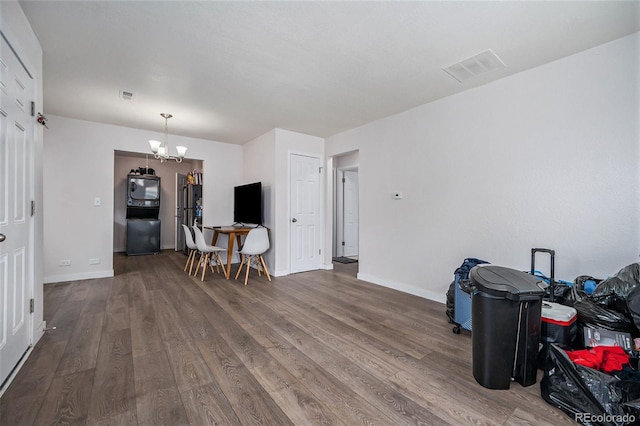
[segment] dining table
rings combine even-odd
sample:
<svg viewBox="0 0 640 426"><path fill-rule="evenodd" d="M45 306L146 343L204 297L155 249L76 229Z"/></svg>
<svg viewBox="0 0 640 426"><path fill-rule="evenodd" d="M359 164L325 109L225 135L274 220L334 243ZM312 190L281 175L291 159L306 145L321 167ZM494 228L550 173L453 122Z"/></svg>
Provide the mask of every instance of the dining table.
<svg viewBox="0 0 640 426"><path fill-rule="evenodd" d="M242 243L242 237L247 235L253 228L244 226L205 226L202 228L214 231L213 232L212 240L211 244L216 247L219 236L226 236L227 240L227 256L226 265L223 266L224 274L227 280L230 278L230 274L232 258L236 241L239 248Z"/></svg>

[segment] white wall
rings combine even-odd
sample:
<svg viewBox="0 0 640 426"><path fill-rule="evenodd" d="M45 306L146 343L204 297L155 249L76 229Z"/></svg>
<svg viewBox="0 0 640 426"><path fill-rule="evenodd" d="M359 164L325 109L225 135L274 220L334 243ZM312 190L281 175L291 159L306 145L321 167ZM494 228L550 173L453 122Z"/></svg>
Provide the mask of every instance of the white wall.
<svg viewBox="0 0 640 426"><path fill-rule="evenodd" d="M276 231L274 219L275 193L274 189L275 179L275 156L276 130L274 129L250 141L243 145L243 181L237 184L246 184L259 181L262 183L263 199L263 224L270 229L270 248L264 257L270 273L274 272L276 245L278 241L274 238Z"/></svg>
<svg viewBox="0 0 640 426"><path fill-rule="evenodd" d="M162 138L164 134L153 132L67 118L58 116L49 116L48 129L45 134L44 159L44 282L55 282L109 276L113 274L114 151L148 153L148 139ZM204 189L203 224L231 223L232 217L233 186L242 178L242 147L235 145L171 135L168 139L173 146L179 144L188 147L187 157L203 161ZM98 265L88 265L90 258L100 258L102 262ZM100 207L94 207L94 197L100 197L103 203ZM59 260L71 260L71 266L59 266Z"/></svg>
<svg viewBox="0 0 640 426"><path fill-rule="evenodd" d="M45 325L43 318L43 270L42 266L44 253L43 246L43 211L42 207L43 194L42 183L43 179L42 170L43 127L34 124L33 132L34 136L34 143L32 147L33 186L32 193L28 195L35 201L36 209L32 224L33 240L33 263L30 268L33 273L32 279L33 287L34 308L32 327L33 344L34 344L43 336ZM33 79L34 87L34 97L36 112L42 112L43 98L43 82L42 49L39 42L18 3L14 1L0 1L0 30L29 71Z"/></svg>
<svg viewBox="0 0 640 426"><path fill-rule="evenodd" d="M270 229L271 248L266 259L272 275L277 276L287 275L289 271L289 249L290 245L289 206L289 154L302 154L319 157L324 163L324 139L317 137L281 129L274 129L244 145L244 183L255 181L262 181L265 201L265 223ZM325 191L324 182L321 191Z"/></svg>
<svg viewBox="0 0 640 426"><path fill-rule="evenodd" d="M640 37L639 33L545 65L330 137L326 148L328 156L359 149L360 195L360 278L443 302L455 268L467 257L478 257L497 264L528 270L532 246L556 249L556 278L571 280L581 273L603 278L638 260L640 249L640 145L639 141L640 69ZM548 258L539 257L537 268L548 272ZM402 201L390 198L394 190L405 193Z"/></svg>

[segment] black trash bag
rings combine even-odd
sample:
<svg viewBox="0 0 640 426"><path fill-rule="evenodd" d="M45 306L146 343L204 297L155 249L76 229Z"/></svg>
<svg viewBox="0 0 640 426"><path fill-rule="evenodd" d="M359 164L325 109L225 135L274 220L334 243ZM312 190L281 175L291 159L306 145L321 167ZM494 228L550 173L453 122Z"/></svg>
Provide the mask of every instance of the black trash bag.
<svg viewBox="0 0 640 426"><path fill-rule="evenodd" d="M574 282L574 286L577 290L581 290L588 294L592 294L596 287L602 280L591 276L586 275L582 275L575 278Z"/></svg>
<svg viewBox="0 0 640 426"><path fill-rule="evenodd" d="M455 324L455 281L452 281L446 294L446 313L449 323Z"/></svg>
<svg viewBox="0 0 640 426"><path fill-rule="evenodd" d="M637 329L640 330L640 285L633 288L629 293L626 300L629 313L631 316Z"/></svg>
<svg viewBox="0 0 640 426"><path fill-rule="evenodd" d="M617 299L626 300L627 296L632 289L640 283L640 262L629 265L623 268L612 277L610 277L600 282L596 287L592 295L595 298L612 298L608 301L609 306L613 306Z"/></svg>
<svg viewBox="0 0 640 426"><path fill-rule="evenodd" d="M553 288L554 290L554 302L567 305L571 305L571 295L572 287L566 283L556 282ZM545 294L543 297L544 300L551 300L550 295L551 289L551 285L545 289Z"/></svg>
<svg viewBox="0 0 640 426"><path fill-rule="evenodd" d="M572 305L577 310L579 326L585 326L597 328L603 328L608 330L626 332L636 336L638 332L631 316L627 313L618 311L598 302L592 297L585 297L581 300L576 302ZM583 331L579 329L579 334Z"/></svg>
<svg viewBox="0 0 640 426"><path fill-rule="evenodd" d="M559 408L572 419L582 424L590 426L617 426L633 424L640 420L640 381L621 380L607 374L572 362L561 347L551 343L544 371L540 384L542 398L548 403Z"/></svg>

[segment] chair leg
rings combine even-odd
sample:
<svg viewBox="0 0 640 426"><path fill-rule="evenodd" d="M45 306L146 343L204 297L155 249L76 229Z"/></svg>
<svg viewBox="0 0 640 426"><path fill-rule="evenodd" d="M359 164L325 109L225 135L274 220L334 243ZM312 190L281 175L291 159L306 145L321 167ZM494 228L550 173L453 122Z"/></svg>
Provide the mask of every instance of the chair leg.
<svg viewBox="0 0 640 426"><path fill-rule="evenodd" d="M237 271L235 278L237 280L239 276L246 259L245 256L242 256L241 258L241 262Z"/></svg>
<svg viewBox="0 0 640 426"><path fill-rule="evenodd" d="M209 261L210 263L210 253L206 253L204 260L203 267L202 275L201 277L201 281L203 281L205 276L207 263L210 267Z"/></svg>
<svg viewBox="0 0 640 426"><path fill-rule="evenodd" d="M189 270L189 275L192 275L194 263L195 263L195 259L197 255L198 251L196 250L194 250L193 253L193 255L191 259L191 262ZM195 276L196 274L194 273L193 275Z"/></svg>
<svg viewBox="0 0 640 426"><path fill-rule="evenodd" d="M193 250L191 249L189 249L189 254L185 263L185 265L183 271L187 272L186 271L187 269L190 261L193 255Z"/></svg>
<svg viewBox="0 0 640 426"><path fill-rule="evenodd" d="M221 256L219 252L216 253L217 260L224 275L227 280L228 278L227 273L225 265L222 260Z"/></svg>
<svg viewBox="0 0 640 426"><path fill-rule="evenodd" d="M255 255L254 257L254 261L257 272L259 277L262 275L262 271L261 270L262 268L260 264L259 260Z"/></svg>
<svg viewBox="0 0 640 426"><path fill-rule="evenodd" d="M259 255L260 260L263 268L263 270L267 277L270 282L271 280L271 279L270 275L266 266L266 264L262 255Z"/></svg>
<svg viewBox="0 0 640 426"><path fill-rule="evenodd" d="M247 256L247 261L245 277L244 285L246 286L248 281L249 272L251 268L250 269L251 259L252 256Z"/></svg>
<svg viewBox="0 0 640 426"><path fill-rule="evenodd" d="M198 274L198 272L203 260L204 253L201 252L200 257L199 257L196 265L196 269L194 272L193 276L196 277Z"/></svg>
<svg viewBox="0 0 640 426"><path fill-rule="evenodd" d="M216 269L217 273L220 273L220 268L222 268L224 272L224 265L222 262L221 256L219 252L217 252L215 253L216 263Z"/></svg>

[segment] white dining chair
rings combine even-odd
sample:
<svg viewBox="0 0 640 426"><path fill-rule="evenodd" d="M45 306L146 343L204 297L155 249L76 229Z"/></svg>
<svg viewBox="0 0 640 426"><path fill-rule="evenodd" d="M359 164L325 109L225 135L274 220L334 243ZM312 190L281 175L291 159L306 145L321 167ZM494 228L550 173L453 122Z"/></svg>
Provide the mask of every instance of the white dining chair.
<svg viewBox="0 0 640 426"><path fill-rule="evenodd" d="M259 276L263 271L270 282L271 278L262 255L270 248L268 229L264 227L258 227L252 229L247 235L241 248L238 252L241 257L241 262L238 270L235 277L237 280L244 265L246 268L244 284L247 285L249 273L252 263L255 267Z"/></svg>
<svg viewBox="0 0 640 426"><path fill-rule="evenodd" d="M217 273L222 265L222 261L219 253L227 249L207 244L204 238L202 231L194 225L192 228L194 232L196 245L198 250L201 254L194 275L196 277L201 264L203 268L202 272L201 281L204 280L207 264L213 273L213 263L215 263ZM225 270L223 266L223 271Z"/></svg>
<svg viewBox="0 0 640 426"><path fill-rule="evenodd" d="M186 263L185 264L184 269L185 273L189 266L189 275L193 274L192 273L194 262L198 252L199 252L190 230L185 224L182 224L185 236L185 242L189 251Z"/></svg>

